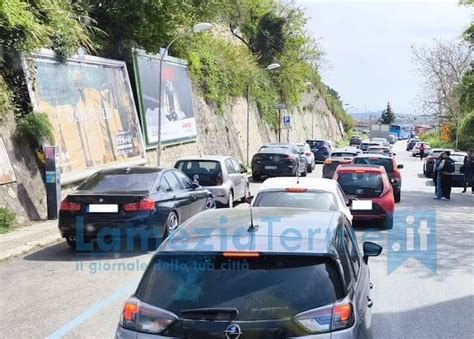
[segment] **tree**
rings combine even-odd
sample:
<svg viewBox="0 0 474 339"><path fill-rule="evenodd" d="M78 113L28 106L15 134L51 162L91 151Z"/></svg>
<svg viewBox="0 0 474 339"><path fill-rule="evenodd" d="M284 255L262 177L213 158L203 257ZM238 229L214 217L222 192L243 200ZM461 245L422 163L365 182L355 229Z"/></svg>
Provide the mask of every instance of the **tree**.
<svg viewBox="0 0 474 339"><path fill-rule="evenodd" d="M395 120L395 115L393 111L389 102L388 101L386 109L382 112L380 119L381 123L384 124L392 124Z"/></svg>
<svg viewBox="0 0 474 339"><path fill-rule="evenodd" d="M413 53L415 61L418 66L418 71L424 80L425 86L425 93L421 99L422 106L425 113L431 114L440 122L445 121L449 122L455 132L454 138L455 146L458 147L459 134L461 121L466 112L463 110L461 102L462 93L461 89L463 76L470 70L471 51L468 45L465 41L442 41L438 40L433 46L426 48L413 48Z"/></svg>

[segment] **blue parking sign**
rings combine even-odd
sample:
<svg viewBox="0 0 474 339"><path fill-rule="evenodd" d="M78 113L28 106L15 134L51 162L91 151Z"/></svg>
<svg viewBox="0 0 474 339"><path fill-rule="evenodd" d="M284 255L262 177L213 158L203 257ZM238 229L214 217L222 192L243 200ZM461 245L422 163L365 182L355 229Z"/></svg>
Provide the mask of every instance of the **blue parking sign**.
<svg viewBox="0 0 474 339"><path fill-rule="evenodd" d="M283 116L283 124L285 128L290 128L291 124L290 116L286 115L287 116Z"/></svg>

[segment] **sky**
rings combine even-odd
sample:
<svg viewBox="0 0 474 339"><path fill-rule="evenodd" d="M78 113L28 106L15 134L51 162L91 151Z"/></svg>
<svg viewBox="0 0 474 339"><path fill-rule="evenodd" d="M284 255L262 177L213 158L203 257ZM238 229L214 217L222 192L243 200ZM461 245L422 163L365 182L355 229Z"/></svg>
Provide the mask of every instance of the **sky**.
<svg viewBox="0 0 474 339"><path fill-rule="evenodd" d="M319 42L325 53L325 61L320 70L324 82L338 91L349 112L382 111L389 100L395 113L421 114L421 106L418 99L422 93L422 82L414 64L411 50L412 46L420 47L432 44L435 39L450 40L459 38L473 18L472 8L458 5L457 0L338 0L296 0L296 4L303 9L310 18L307 25L308 30Z"/></svg>

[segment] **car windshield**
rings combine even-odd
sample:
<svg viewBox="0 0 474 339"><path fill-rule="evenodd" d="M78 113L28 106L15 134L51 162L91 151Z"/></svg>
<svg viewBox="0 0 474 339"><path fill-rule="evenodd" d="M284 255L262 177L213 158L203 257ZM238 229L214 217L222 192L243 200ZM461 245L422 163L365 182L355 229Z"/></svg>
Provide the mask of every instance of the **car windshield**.
<svg viewBox="0 0 474 339"><path fill-rule="evenodd" d="M87 190L101 193L112 192L137 191L146 191L151 190L159 172L150 172L148 173L97 173L90 177L88 180L78 187L78 190Z"/></svg>
<svg viewBox="0 0 474 339"><path fill-rule="evenodd" d="M380 196L383 191L383 180L381 174L377 173L357 173L342 173L338 175L338 181L346 195L352 196L356 196L362 198L375 198Z"/></svg>
<svg viewBox="0 0 474 339"><path fill-rule="evenodd" d="M262 255L255 259L231 259L222 256L194 255L159 255L154 258L145 273L136 293L137 298L147 303L167 310L181 316L180 311L188 309L205 308L237 308L239 312L237 320L261 320L289 318L300 312L332 303L342 297L341 284L337 269L331 260L313 256L288 256Z"/></svg>
<svg viewBox="0 0 474 339"><path fill-rule="evenodd" d="M453 161L459 163L463 163L464 161L464 157L465 157L464 155L454 154L453 156L453 154L450 156Z"/></svg>
<svg viewBox="0 0 474 339"><path fill-rule="evenodd" d="M339 157L343 157L352 158L356 155L354 153L346 152L333 152L331 155L332 158Z"/></svg>
<svg viewBox="0 0 474 339"><path fill-rule="evenodd" d="M255 198L254 207L279 207L300 208L304 208L322 210L338 210L338 208L333 194L329 192L310 191L302 192L272 191L265 192L260 192Z"/></svg>
<svg viewBox="0 0 474 339"><path fill-rule="evenodd" d="M394 171L393 162L391 159L384 158L380 158L376 156L377 157L368 157L354 158L353 163L357 164L376 165L380 165L384 167L387 173L390 173Z"/></svg>
<svg viewBox="0 0 474 339"><path fill-rule="evenodd" d="M222 171L221 166L219 161L203 160L183 160L176 163L175 167L185 173L189 178L193 179L194 175L198 174L199 178L199 184L202 186L216 186L222 179Z"/></svg>

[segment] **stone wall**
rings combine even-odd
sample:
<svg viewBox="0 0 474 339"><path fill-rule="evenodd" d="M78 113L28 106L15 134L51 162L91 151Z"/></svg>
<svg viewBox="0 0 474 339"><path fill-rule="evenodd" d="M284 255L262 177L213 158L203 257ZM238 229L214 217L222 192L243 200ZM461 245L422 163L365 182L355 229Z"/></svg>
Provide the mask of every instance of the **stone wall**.
<svg viewBox="0 0 474 339"><path fill-rule="evenodd" d="M17 220L19 224L26 224L32 221L40 220L46 218L46 191L39 171L36 162L36 156L28 146L23 143L19 143L14 137L15 123L12 114L0 125L0 134L4 140L5 146L10 158L17 180L15 183L0 185L0 207L5 206L13 210L17 215Z"/></svg>

